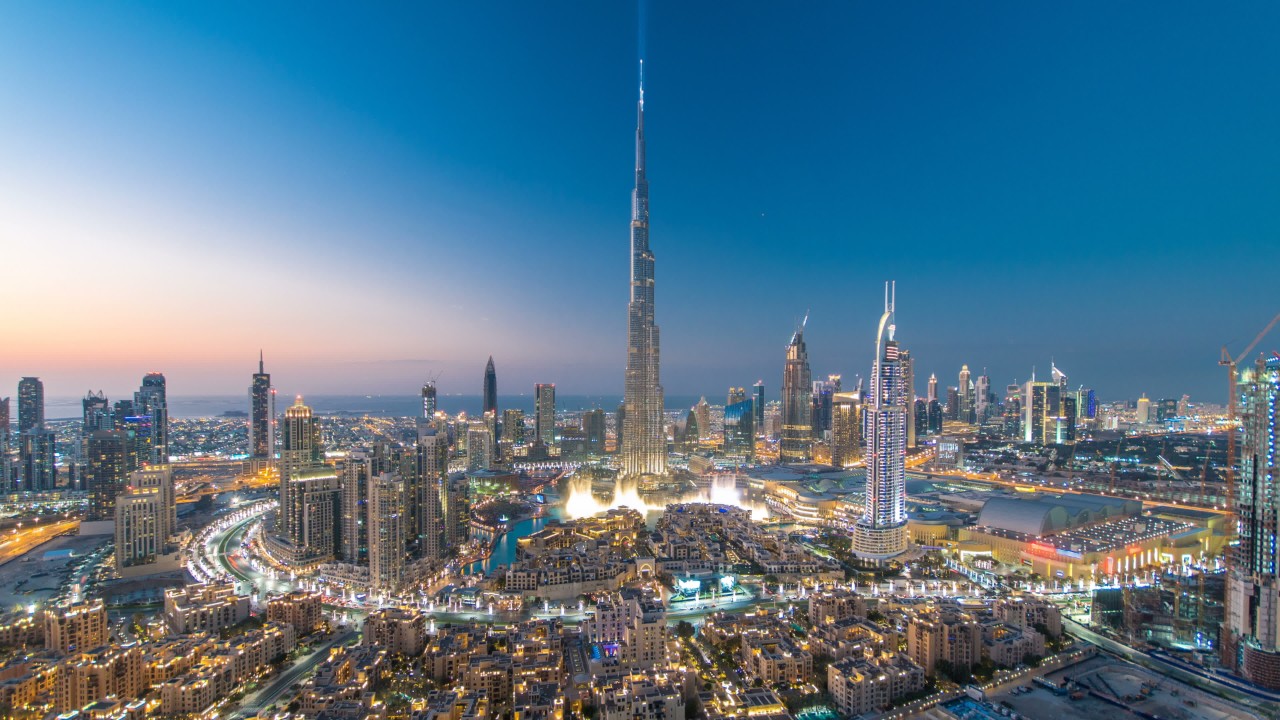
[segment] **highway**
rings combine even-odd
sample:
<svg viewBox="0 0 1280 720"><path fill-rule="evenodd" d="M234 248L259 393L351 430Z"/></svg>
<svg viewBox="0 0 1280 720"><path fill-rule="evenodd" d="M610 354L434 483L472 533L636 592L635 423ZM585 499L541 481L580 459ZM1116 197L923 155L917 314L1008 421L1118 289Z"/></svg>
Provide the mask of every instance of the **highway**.
<svg viewBox="0 0 1280 720"><path fill-rule="evenodd" d="M264 709L280 701L285 694L290 692L294 683L298 682L317 665L327 657L331 649L349 642L357 637L357 632L350 630L342 634L338 635L321 645L270 680L256 691L247 696L240 704L240 709L232 716L243 718L255 717Z"/></svg>
<svg viewBox="0 0 1280 720"><path fill-rule="evenodd" d="M928 471L916 468L911 471L925 476L931 480L968 480L998 485L1011 489L1030 488L1037 492L1098 495L1111 496L1127 499L1143 499L1120 493L1110 493L1039 484L1002 478L995 474L953 471L948 472ZM1213 507L1171 502L1166 504L1221 515L1228 514L1223 509Z"/></svg>
<svg viewBox="0 0 1280 720"><path fill-rule="evenodd" d="M60 535L75 533L79 528L80 520L76 519L49 522L44 524L33 524L28 527L17 529L10 533L5 534L0 542L0 565L7 563L34 549Z"/></svg>

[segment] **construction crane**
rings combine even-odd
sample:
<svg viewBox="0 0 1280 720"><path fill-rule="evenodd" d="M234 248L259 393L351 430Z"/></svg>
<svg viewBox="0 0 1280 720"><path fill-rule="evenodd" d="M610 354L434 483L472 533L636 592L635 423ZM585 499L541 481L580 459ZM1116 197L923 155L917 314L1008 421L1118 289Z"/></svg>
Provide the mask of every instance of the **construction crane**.
<svg viewBox="0 0 1280 720"><path fill-rule="evenodd" d="M1237 404L1237 368L1239 363L1246 358L1261 341L1280 321L1280 314L1277 314L1239 355L1233 359L1225 344L1222 349L1219 364L1228 368L1228 421L1231 425L1228 432L1226 476L1227 483L1226 504L1228 528L1234 523L1235 462L1236 464L1237 428L1236 421L1238 409Z"/></svg>

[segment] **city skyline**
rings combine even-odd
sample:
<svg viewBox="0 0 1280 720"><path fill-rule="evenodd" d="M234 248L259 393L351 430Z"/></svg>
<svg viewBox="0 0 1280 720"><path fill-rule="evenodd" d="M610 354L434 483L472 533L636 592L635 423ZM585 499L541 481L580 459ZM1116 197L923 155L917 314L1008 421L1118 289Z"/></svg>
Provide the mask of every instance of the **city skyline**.
<svg viewBox="0 0 1280 720"><path fill-rule="evenodd" d="M121 397L146 370L163 371L176 396L241 393L253 352L265 347L279 383L312 394L413 393L428 376L469 395L485 356L499 359L508 388L555 380L565 394L620 394L626 348L613 331L624 314L621 214L636 55L631 7L518 9L490 26L465 8L416 26L442 36L436 46L399 33L365 59L338 58L320 42L350 18L321 13L301 25L298 40L277 44L272 30L295 20L265 9L256 28L237 28L231 10L139 8L113 13L42 7L18 8L0 32L0 149L14 160L0 171L4 238L17 265L57 270L14 275L1 292L11 307L11 351L0 363L0 381L40 375L54 398L100 388ZM1265 265L1277 255L1270 202L1280 150L1268 129L1280 115L1276 101L1250 90L1270 83L1277 51L1261 32L1276 9L1260 5L1228 19L1186 8L1154 14L1140 7L1106 8L1108 22L1089 23L1042 8L922 20L905 10L814 7L791 13L748 4L729 21L739 33L707 32L727 19L706 8L683 13L657 2L644 49L658 113L650 162L663 255L664 386L670 395L709 395L762 378L775 398L785 337L807 307L815 308L806 335L815 375L857 374L869 349L858 331L878 316L876 292L813 272L831 263L900 279L906 300L899 306L919 377L985 367L996 388L1055 362L1107 399L1181 395L1220 404L1225 394L1216 360L1219 345L1241 346L1271 311L1231 311L1224 288L1248 305L1267 296L1265 277L1235 271L1243 254ZM92 302L102 281L143 266L162 330L119 322ZM335 303L321 294L289 325L250 310L242 291L252 274L265 304L290 293L286 272L319 287L348 288ZM356 40L371 37L423 11L389 9L353 23ZM517 301L525 276L576 288L530 304ZM399 96L389 91L408 66L425 73ZM431 333L401 333L411 317L433 317ZM478 57L464 45L478 39L510 49ZM474 65L476 76L461 84L447 70L457 61ZM220 108L243 108L220 125L199 116ZM353 278L376 266L384 279L371 284ZM723 303L743 281L759 289ZM833 34L829 42L805 42L808 30ZM1046 277L1061 285L1060 296L1041 293ZM388 78L363 89L360 80L386 70ZM1192 70L1178 57L1210 56ZM1070 109L1106 104L1108 115ZM518 55L530 74L508 72Z"/></svg>
<svg viewBox="0 0 1280 720"><path fill-rule="evenodd" d="M1277 265L1280 100L1261 92L1280 71L1273 6L1223 19L1196 6L906 8L836 4L567 3L540 6L286 5L14 6L0 28L0 238L7 244L6 351L0 359L0 715L16 718L290 718L324 720L759 720L1091 717L1114 712L1189 720L1275 717L1280 704L1280 512L1275 461L1280 410L1280 320L1267 270ZM632 160L628 215L616 179ZM616 110L621 88L631 88L627 123Z"/></svg>

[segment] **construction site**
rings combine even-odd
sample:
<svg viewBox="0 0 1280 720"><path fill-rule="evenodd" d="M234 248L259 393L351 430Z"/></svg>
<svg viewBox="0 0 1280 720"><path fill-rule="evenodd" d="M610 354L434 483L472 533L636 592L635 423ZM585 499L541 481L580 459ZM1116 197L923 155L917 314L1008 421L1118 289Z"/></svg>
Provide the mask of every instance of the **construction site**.
<svg viewBox="0 0 1280 720"><path fill-rule="evenodd" d="M1216 647L1224 617L1225 571L1212 572L1195 572L1188 575L1167 574L1157 576L1150 585L1096 589L1093 594L1090 621L1093 628L1108 632L1124 643L1133 646L1153 645L1168 649L1210 651Z"/></svg>
<svg viewBox="0 0 1280 720"><path fill-rule="evenodd" d="M1032 682L1007 687L988 697L994 706L1033 720L1096 720L1100 717L1121 715L1140 718L1160 718L1164 720L1264 720L1268 717L1170 678L1150 672L1138 666L1109 656L1100 655L1084 662L1047 675Z"/></svg>

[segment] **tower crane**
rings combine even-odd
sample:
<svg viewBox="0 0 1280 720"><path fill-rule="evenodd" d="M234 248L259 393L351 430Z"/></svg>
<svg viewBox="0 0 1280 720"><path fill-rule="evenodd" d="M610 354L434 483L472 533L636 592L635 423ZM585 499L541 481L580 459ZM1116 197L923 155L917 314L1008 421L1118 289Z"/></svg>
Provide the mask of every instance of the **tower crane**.
<svg viewBox="0 0 1280 720"><path fill-rule="evenodd" d="M1237 449L1237 431L1236 418L1238 410L1237 403L1237 366L1280 321L1280 314L1277 314L1239 355L1233 358L1225 345L1222 347L1219 365L1228 368L1228 422L1232 424L1229 430L1227 448L1227 464L1226 468L1227 490L1226 496L1228 527L1234 523L1235 468Z"/></svg>

